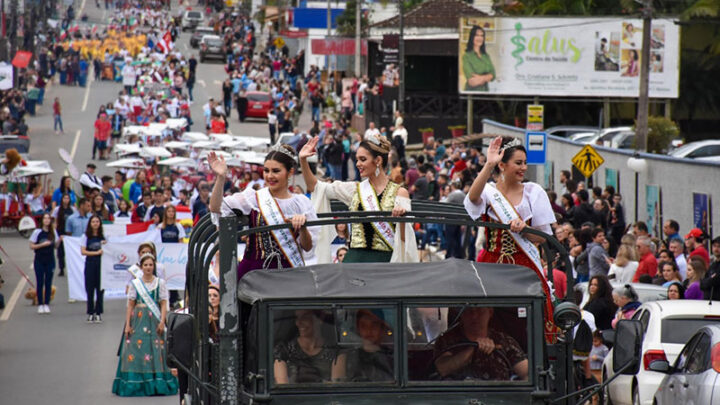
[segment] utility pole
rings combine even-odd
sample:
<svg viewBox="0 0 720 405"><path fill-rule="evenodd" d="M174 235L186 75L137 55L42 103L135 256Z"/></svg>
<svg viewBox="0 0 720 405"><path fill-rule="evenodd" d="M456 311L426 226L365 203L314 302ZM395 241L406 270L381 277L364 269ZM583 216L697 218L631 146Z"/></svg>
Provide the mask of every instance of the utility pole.
<svg viewBox="0 0 720 405"><path fill-rule="evenodd" d="M8 56L8 60L12 60L17 50L17 30L18 26L17 22L18 18L18 0L11 0L9 5L10 9L10 23L8 29L9 30L8 35L10 47L10 51ZM19 81L18 80L17 69L13 66L13 83L14 87L17 87Z"/></svg>
<svg viewBox="0 0 720 405"><path fill-rule="evenodd" d="M401 113L405 113L404 109L405 89L405 84L404 53L404 21L403 0L398 0L399 22L399 44L398 48L399 53L398 62L399 74L398 105L398 109Z"/></svg>
<svg viewBox="0 0 720 405"><path fill-rule="evenodd" d="M326 41L331 41L331 26L332 22L331 11L332 10L331 5L331 0L327 0L327 9L326 24L327 28ZM326 57L326 61L327 79L329 85L331 83L330 76L331 55L327 54ZM326 96L330 94L329 91ZM332 91L332 89L329 90Z"/></svg>
<svg viewBox="0 0 720 405"><path fill-rule="evenodd" d="M650 49L652 17L652 0L644 0L642 12L643 20L642 49L642 53L640 62L640 75L638 109L636 124L636 148L644 152L647 152L648 136L648 121L649 99L649 77Z"/></svg>
<svg viewBox="0 0 720 405"><path fill-rule="evenodd" d="M361 16L361 10L362 0L355 0L355 16L356 20L355 35L355 74L356 78L359 78L361 74Z"/></svg>

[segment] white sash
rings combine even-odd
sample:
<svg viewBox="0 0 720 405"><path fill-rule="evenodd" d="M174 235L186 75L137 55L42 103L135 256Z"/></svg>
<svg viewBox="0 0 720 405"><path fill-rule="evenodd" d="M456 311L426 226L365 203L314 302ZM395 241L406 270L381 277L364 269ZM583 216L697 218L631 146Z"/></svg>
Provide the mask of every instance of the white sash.
<svg viewBox="0 0 720 405"><path fill-rule="evenodd" d="M135 278L131 281L136 290L138 295L156 318L156 319L161 320L162 316L160 309L157 304L152 298L143 281L139 278Z"/></svg>
<svg viewBox="0 0 720 405"><path fill-rule="evenodd" d="M504 224L508 224L513 220L520 217L513 206L497 188L486 183L484 192L490 196L488 203L499 221ZM523 236L518 233L512 232L508 230L517 244L526 254L534 264L539 274L543 275L543 269L540 258L540 254L536 246Z"/></svg>
<svg viewBox="0 0 720 405"><path fill-rule="evenodd" d="M365 211L382 211L377 195L367 178L361 182L358 183L358 192L360 197L360 201ZM394 231L391 225L386 222L373 222L372 224L375 229L382 238L385 243L392 249L394 245Z"/></svg>
<svg viewBox="0 0 720 405"><path fill-rule="evenodd" d="M270 232L273 236L284 255L293 268L304 266L304 261L297 242L293 236L292 232L286 228L274 230ZM262 188L256 192L257 201L260 213L268 225L274 225L285 224L285 218L279 206L274 198L270 193L269 188Z"/></svg>

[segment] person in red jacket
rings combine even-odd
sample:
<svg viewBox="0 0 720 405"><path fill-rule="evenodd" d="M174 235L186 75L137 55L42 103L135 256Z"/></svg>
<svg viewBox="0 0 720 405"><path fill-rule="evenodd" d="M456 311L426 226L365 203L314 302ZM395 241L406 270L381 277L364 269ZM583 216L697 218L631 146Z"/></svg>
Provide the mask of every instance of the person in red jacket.
<svg viewBox="0 0 720 405"><path fill-rule="evenodd" d="M654 277L657 273L657 261L654 255L655 245L648 236L639 236L636 241L636 245L640 258L640 262L633 278L633 282L639 282L640 277L644 274Z"/></svg>
<svg viewBox="0 0 720 405"><path fill-rule="evenodd" d="M703 244L704 237L704 233L701 229L697 228L692 228L689 232L685 237L685 244L689 253L688 258L688 262L692 256L699 256L705 263L708 267L710 263L709 253Z"/></svg>

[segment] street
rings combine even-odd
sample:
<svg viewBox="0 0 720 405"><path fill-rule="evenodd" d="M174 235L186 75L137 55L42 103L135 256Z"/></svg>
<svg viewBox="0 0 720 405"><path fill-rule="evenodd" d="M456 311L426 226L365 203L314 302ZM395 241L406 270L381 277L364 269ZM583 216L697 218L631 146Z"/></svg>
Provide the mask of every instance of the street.
<svg viewBox="0 0 720 405"><path fill-rule="evenodd" d="M0 386L2 403L19 405L50 403L61 405L104 404L176 404L178 396L129 399L112 395L111 389L118 362L117 351L125 315L125 300L105 300L104 324L85 324L85 302L68 303L67 278L57 276L57 268L53 282L57 289L49 315L36 314L37 308L23 297L28 285L10 261L6 260L1 271L6 283L0 290L5 297L7 308L0 312ZM66 167L58 153L58 148L64 148L74 157L73 162L82 173L91 157L94 121L100 105L114 101L122 87L121 83L89 80L87 88L60 86L56 81L47 88L44 105L38 107L37 115L28 119L31 142L30 156L34 160L47 160L54 170L52 188L57 187ZM221 84L226 75L221 62L212 61L197 66L197 82L194 92L195 101L191 109L195 125L192 129L204 132L202 106L209 97L222 98ZM28 245L28 241L16 232L0 233L0 245L34 284L35 278L32 268L33 254ZM267 126L263 121L257 120L240 124L234 111L228 129L235 135L268 137ZM53 130L52 102L58 96L63 107L64 134L55 134ZM87 1L77 15L87 12L90 21L105 21L108 11L96 8L93 1ZM193 50L188 44L191 32L182 33L175 45L188 57ZM105 162L96 161L99 175L113 174L114 169L105 167Z"/></svg>

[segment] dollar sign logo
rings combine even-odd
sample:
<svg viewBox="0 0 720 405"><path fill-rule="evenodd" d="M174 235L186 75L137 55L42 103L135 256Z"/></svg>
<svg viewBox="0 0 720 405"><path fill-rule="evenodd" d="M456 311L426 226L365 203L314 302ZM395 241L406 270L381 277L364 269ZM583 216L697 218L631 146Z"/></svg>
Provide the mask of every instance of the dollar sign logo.
<svg viewBox="0 0 720 405"><path fill-rule="evenodd" d="M514 68L516 68L523 63L523 59L520 55L526 48L524 44L525 39L520 33L522 29L522 24L519 22L515 24L515 29L517 34L511 37L511 41L515 46L515 50L510 53L517 61Z"/></svg>

